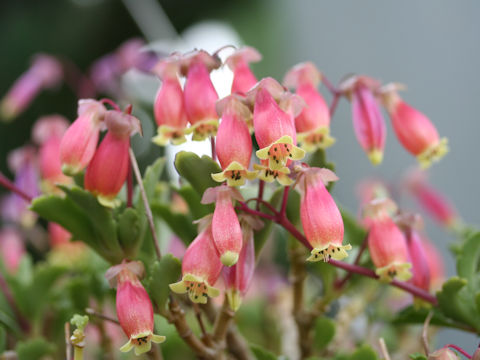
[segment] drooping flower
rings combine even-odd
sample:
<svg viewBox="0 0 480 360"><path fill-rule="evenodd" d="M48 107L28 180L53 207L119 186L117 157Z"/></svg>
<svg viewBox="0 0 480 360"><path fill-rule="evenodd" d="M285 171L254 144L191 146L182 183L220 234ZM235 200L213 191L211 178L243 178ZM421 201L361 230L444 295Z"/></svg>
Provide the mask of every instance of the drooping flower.
<svg viewBox="0 0 480 360"><path fill-rule="evenodd" d="M7 120L13 119L26 109L37 95L44 89L52 88L58 85L62 79L63 73L62 66L58 60L51 56L43 54L37 54L33 59L32 63L29 69L15 82L6 95L0 102L0 115Z"/></svg>
<svg viewBox="0 0 480 360"><path fill-rule="evenodd" d="M372 92L379 87L379 83L375 80L364 76L353 76L343 82L340 87L341 91L352 101L352 116L354 131L357 139L361 146L367 154L373 165L380 164L382 161L386 138L386 125L377 100Z"/></svg>
<svg viewBox="0 0 480 360"><path fill-rule="evenodd" d="M283 168L292 160L301 160L304 156L306 152L296 146L296 132L294 122L294 114L290 111L284 111L275 100L274 95L276 95L270 88L276 81L270 78L266 78L259 82L258 84L250 93L254 94L255 99L253 119L256 139L260 149L256 153L257 157L263 160L268 160L268 168L272 170L278 170ZM277 83L280 89L284 89Z"/></svg>
<svg viewBox="0 0 480 360"><path fill-rule="evenodd" d="M306 238L313 248L310 256L306 261L327 261L332 258L336 260L341 260L348 256L346 251L351 249L351 244L342 245L343 241L344 229L343 221L339 210L335 202L325 186L329 182L338 180L338 177L331 171L327 169L311 168L301 170L298 181L299 188L301 193L300 214L302 225Z"/></svg>
<svg viewBox="0 0 480 360"><path fill-rule="evenodd" d="M85 189L90 191L97 196L99 202L103 205L109 207L114 207L119 202L114 199L125 183L128 172L130 140L130 136L137 132L141 133L141 125L139 120L134 116L114 110L110 110L105 113L104 121L107 127L108 131L94 155L94 156L86 170L84 182Z"/></svg>
<svg viewBox="0 0 480 360"><path fill-rule="evenodd" d="M428 168L432 163L440 160L448 151L448 142L447 138L440 138L437 130L431 121L424 114L407 104L397 93L397 86L390 84L383 87L382 98L385 107L389 113L396 136L406 150L416 157L422 168Z"/></svg>
<svg viewBox="0 0 480 360"><path fill-rule="evenodd" d="M377 207L376 213L373 212L368 235L368 246L371 258L376 268L376 273L382 281L390 282L395 278L399 280L405 281L410 279L412 275L410 270L412 265L409 261L408 249L405 237L383 206L373 205Z"/></svg>
<svg viewBox="0 0 480 360"><path fill-rule="evenodd" d="M191 127L186 130L186 133L193 133L192 139L200 141L208 137L216 134L218 126L218 117L215 106L218 96L210 78L210 71L220 66L219 60L204 51L196 51L185 56L182 62L182 73L187 75L186 82L184 88L184 98L185 108Z"/></svg>
<svg viewBox="0 0 480 360"><path fill-rule="evenodd" d="M188 123L184 100L184 94L178 76L180 64L180 60L178 56L172 55L172 56L159 62L155 67L153 71L160 77L162 83L157 93L154 104L154 110L155 120L158 126L157 135L151 140L158 145L165 146L170 140L175 146L186 141L184 131Z"/></svg>
<svg viewBox="0 0 480 360"><path fill-rule="evenodd" d="M234 72L231 93L233 94L238 93L243 94L250 90L257 82L257 79L249 67L249 63L261 61L262 57L261 55L256 49L247 46L248 47L243 47L237 50L225 60L226 65Z"/></svg>
<svg viewBox="0 0 480 360"><path fill-rule="evenodd" d="M256 177L257 171L248 171L252 152L252 142L246 121L251 115L249 109L237 98L233 94L217 103L217 109L219 114L222 118L216 137L216 149L218 158L223 171L220 173L212 174L212 177L215 181L222 182L226 180L228 186L240 186L244 184L246 179L252 180Z"/></svg>
<svg viewBox="0 0 480 360"><path fill-rule="evenodd" d="M233 266L238 260L239 254L242 247L242 232L238 218L233 207L232 200L244 201L240 193L236 188L231 188L227 186L217 186L219 187L208 188L203 195L202 200L202 204L216 203L212 221L212 233L214 244L220 256L221 262L227 266Z"/></svg>
<svg viewBox="0 0 480 360"><path fill-rule="evenodd" d="M218 289L213 287L220 276L222 265L213 241L212 231L211 226L206 226L193 241L188 247L182 260L182 280L176 283L170 284L170 288L173 292L181 294L188 293L190 300L196 303L206 303L209 297L217 297L220 293Z"/></svg>
<svg viewBox="0 0 480 360"><path fill-rule="evenodd" d="M445 262L440 252L433 242L427 238L423 233L422 238L423 246L425 249L430 276L430 290L435 291L440 290L446 278L445 265L444 267Z"/></svg>
<svg viewBox="0 0 480 360"><path fill-rule="evenodd" d="M301 113L295 119L295 125L297 133L297 139L303 149L308 152L312 152L318 148L326 148L330 146L335 142L334 138L330 136L330 114L328 106L323 97L317 89L322 77L321 72L310 61L305 63L301 63L293 67L286 75L284 79L284 85L288 87L296 89L296 94L303 98L306 104Z"/></svg>
<svg viewBox="0 0 480 360"><path fill-rule="evenodd" d="M241 304L242 300L246 293L252 281L255 267L255 254L253 232L254 230L258 230L264 225L261 221L249 215L243 215L240 220L243 236L243 243L239 258L237 263L231 267L223 267L223 276L226 289L226 293L230 308L234 311L237 311Z"/></svg>
<svg viewBox="0 0 480 360"><path fill-rule="evenodd" d="M123 330L129 339L127 343L120 348L120 351L127 352L134 348L136 356L151 350L151 342L157 343L161 343L165 341L165 336L157 335L153 333L154 329L154 324L153 309L151 301L145 289L139 280L144 271L143 264L137 261L131 262L124 261L120 264L112 267L106 272L105 277L109 280L111 285L117 287L116 298L116 309L119 322Z"/></svg>
<svg viewBox="0 0 480 360"><path fill-rule="evenodd" d="M444 347L428 355L428 360L457 360L459 359L457 355L451 350L445 347Z"/></svg>
<svg viewBox="0 0 480 360"><path fill-rule="evenodd" d="M0 230L0 257L4 264L6 269L11 273L15 273L17 270L21 260L26 252L24 241L21 234L16 228L10 226L4 228Z"/></svg>
<svg viewBox="0 0 480 360"><path fill-rule="evenodd" d="M418 232L414 229L408 229L406 233L409 256L412 266L412 277L410 281L416 286L429 292L431 285L431 279L427 253L422 240Z"/></svg>
<svg viewBox="0 0 480 360"><path fill-rule="evenodd" d="M63 173L71 176L75 175L82 171L87 167L94 155L98 142L100 130L105 126L103 122L106 110L104 106L101 102L91 99L83 99L78 101L78 118L72 123L63 136L60 146L60 157Z"/></svg>

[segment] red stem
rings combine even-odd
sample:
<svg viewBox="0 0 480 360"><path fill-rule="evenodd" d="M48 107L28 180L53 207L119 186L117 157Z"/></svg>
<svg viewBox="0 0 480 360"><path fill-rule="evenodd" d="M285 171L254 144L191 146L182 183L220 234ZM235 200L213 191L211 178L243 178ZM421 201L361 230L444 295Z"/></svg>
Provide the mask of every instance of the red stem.
<svg viewBox="0 0 480 360"><path fill-rule="evenodd" d="M459 352L467 358L470 359L472 358L468 353L458 346L453 344L449 344L444 346L445 348L449 348L447 347L454 349Z"/></svg>
<svg viewBox="0 0 480 360"><path fill-rule="evenodd" d="M118 111L121 111L120 107L112 100L107 98L103 98L99 101L103 104L107 104L111 106L113 108Z"/></svg>
<svg viewBox="0 0 480 360"><path fill-rule="evenodd" d="M245 201L246 205L247 204L252 201L256 201L257 202L256 209L258 212L259 208L259 204L262 204L268 208L273 214L278 215L278 211L269 203L267 201L256 198L251 198Z"/></svg>
<svg viewBox="0 0 480 360"><path fill-rule="evenodd" d="M263 196L265 184L266 183L262 180L260 180L259 183L258 193L258 197L257 197L259 201L257 201L256 208L256 210L260 210L260 202L263 202Z"/></svg>
<svg viewBox="0 0 480 360"><path fill-rule="evenodd" d="M239 210L242 210L253 215L259 216L273 221L282 226L306 247L311 250L313 248L305 237L286 217L269 215L262 212L251 209L243 202ZM436 306L437 304L437 299L429 293L409 283L393 280L390 284L426 301ZM380 279L373 270L356 265L343 262L331 259L328 262L332 265L352 273L361 275L375 279Z"/></svg>
<svg viewBox="0 0 480 360"><path fill-rule="evenodd" d="M291 187L287 186L284 189L284 190L281 207L280 212L280 216L283 220L284 217L286 220L286 209L288 201L288 197L290 188Z"/></svg>
<svg viewBox="0 0 480 360"><path fill-rule="evenodd" d="M212 158L215 162L217 160L215 144L215 139L213 136L210 138L211 144L211 150Z"/></svg>
<svg viewBox="0 0 480 360"><path fill-rule="evenodd" d="M322 81L330 92L331 92L332 96L333 94L334 96L339 94L339 91L333 85L326 76L322 73Z"/></svg>
<svg viewBox="0 0 480 360"><path fill-rule="evenodd" d="M0 185L14 193L22 198L28 202L32 202L33 198L20 189L6 177L0 172Z"/></svg>
<svg viewBox="0 0 480 360"><path fill-rule="evenodd" d="M332 119L336 110L340 98L340 94L339 93L335 93L332 102L329 108L330 118Z"/></svg>

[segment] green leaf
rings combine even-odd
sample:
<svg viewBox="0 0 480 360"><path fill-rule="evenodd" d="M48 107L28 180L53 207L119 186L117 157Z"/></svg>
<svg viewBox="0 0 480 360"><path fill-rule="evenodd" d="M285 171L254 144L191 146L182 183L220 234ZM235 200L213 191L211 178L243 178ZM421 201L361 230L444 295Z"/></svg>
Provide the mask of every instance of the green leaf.
<svg viewBox="0 0 480 360"><path fill-rule="evenodd" d="M152 268L151 275L148 281L147 286L150 296L160 310L166 309L165 308L167 300L170 293L169 284L173 283L178 281L181 275L181 261L170 254L165 254L160 260L155 262Z"/></svg>
<svg viewBox="0 0 480 360"><path fill-rule="evenodd" d="M326 317L318 317L315 323L314 343L316 348L320 350L325 349L334 337L335 333L335 323L330 319Z"/></svg>
<svg viewBox="0 0 480 360"><path fill-rule="evenodd" d="M139 248L143 239L143 227L147 224L139 218L139 214L137 210L133 208L127 208L118 216L117 225L117 234L119 242L126 256L132 259L135 258Z"/></svg>
<svg viewBox="0 0 480 360"><path fill-rule="evenodd" d="M2 354L6 349L6 343L7 339L6 337L7 333L4 327L2 326L0 326L0 354Z"/></svg>
<svg viewBox="0 0 480 360"><path fill-rule="evenodd" d="M394 324L423 324L426 318L430 312L434 312L433 313L430 323L434 325L449 327L456 327L456 325L437 308L426 309L428 308L416 308L412 305L400 311L392 322Z"/></svg>
<svg viewBox="0 0 480 360"><path fill-rule="evenodd" d="M350 357L350 360L377 360L378 358L376 352L368 345L363 345L355 351Z"/></svg>
<svg viewBox="0 0 480 360"><path fill-rule="evenodd" d="M145 190L146 196L149 202L153 199L156 191L156 188L165 165L166 159L162 157L158 159L151 165L146 168L143 178L143 185ZM140 193L138 193L138 197L136 201L136 207L139 211L143 215L144 211L143 201Z"/></svg>
<svg viewBox="0 0 480 360"><path fill-rule="evenodd" d="M179 174L188 181L201 197L207 188L212 187L219 186L221 183L215 181L211 178L211 174L221 172L220 166L209 157L204 155L200 158L199 156L192 152L180 151L182 152L177 153L174 164Z"/></svg>
<svg viewBox="0 0 480 360"><path fill-rule="evenodd" d="M473 292L479 291L480 279L478 275L480 264L480 232L477 232L467 239L467 240L463 246L462 253L458 256L457 261L457 272L460 277L466 279L468 288Z"/></svg>
<svg viewBox="0 0 480 360"><path fill-rule="evenodd" d="M201 204L201 196L189 185L185 185L180 188L173 188L187 203L191 213L194 219L199 219L213 212L214 210L214 204Z"/></svg>
<svg viewBox="0 0 480 360"><path fill-rule="evenodd" d="M414 353L416 354L412 354L408 357L410 357L410 359L415 360L427 360L427 357L426 356L419 353Z"/></svg>
<svg viewBox="0 0 480 360"><path fill-rule="evenodd" d="M5 312L1 310L0 311L0 325L7 329L17 336L21 336L22 332L22 331L18 325L16 320L11 316Z"/></svg>
<svg viewBox="0 0 480 360"><path fill-rule="evenodd" d="M18 342L16 348L17 355L19 360L35 360L40 359L46 355L53 354L55 350L55 346L42 338L38 338L30 340L23 342Z"/></svg>
<svg viewBox="0 0 480 360"><path fill-rule="evenodd" d="M174 213L171 209L169 205L157 203L152 203L151 206L152 212L157 216L163 219L174 233L180 238L182 239L184 243L188 245L192 240L196 237L197 233L196 229L192 222L192 220L189 216L182 214L178 213Z"/></svg>
<svg viewBox="0 0 480 360"><path fill-rule="evenodd" d="M271 352L256 344L250 344L250 348L257 360L277 360L277 356Z"/></svg>

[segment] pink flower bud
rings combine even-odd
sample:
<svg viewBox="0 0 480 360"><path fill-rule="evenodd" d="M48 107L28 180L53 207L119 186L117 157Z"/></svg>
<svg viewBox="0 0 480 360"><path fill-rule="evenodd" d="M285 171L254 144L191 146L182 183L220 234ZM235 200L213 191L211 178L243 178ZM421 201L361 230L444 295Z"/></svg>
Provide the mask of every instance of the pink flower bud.
<svg viewBox="0 0 480 360"><path fill-rule="evenodd" d="M337 260L341 260L348 256L346 251L351 249L351 244L342 245L343 241L344 229L343 221L339 210L333 199L325 186L329 182L338 180L338 177L331 171L327 169L312 168L302 169L298 183L301 194L300 215L305 236L313 248L310 257L306 260L314 262L322 260L326 262L331 258Z"/></svg>
<svg viewBox="0 0 480 360"><path fill-rule="evenodd" d="M409 254L409 258L412 265L412 273L413 275L410 281L416 286L429 292L430 288L431 280L427 254L422 240L417 231L413 229L408 229L406 235L407 233L407 242Z"/></svg>
<svg viewBox="0 0 480 360"><path fill-rule="evenodd" d="M232 94L237 93L243 94L250 90L257 82L256 78L249 67L248 64L252 62L259 62L262 58L261 54L255 49L251 47L242 47L234 52L234 53L227 58L225 62L229 68L234 72L231 92Z"/></svg>
<svg viewBox="0 0 480 360"><path fill-rule="evenodd" d="M293 114L283 111L277 103L265 84L266 81L273 81L267 78L262 80L256 88L251 91L255 93L255 100L253 120L254 122L255 136L260 149L256 153L257 157L263 160L268 160L268 168L272 170L279 170L286 166L290 160L299 160L304 157L305 151L295 146L296 142L296 133Z"/></svg>
<svg viewBox="0 0 480 360"><path fill-rule="evenodd" d="M376 273L382 281L390 282L395 278L402 281L410 279L412 275L410 271L411 265L409 261L408 249L405 237L401 231L385 210L381 210L371 219L371 223L368 236L368 246L371 258L376 268Z"/></svg>
<svg viewBox="0 0 480 360"><path fill-rule="evenodd" d="M423 114L403 101L398 94L395 89L391 90L386 85L383 95L383 102L390 116L395 133L398 139L405 149L417 158L422 168L428 168L432 163L440 160L448 151L448 141L445 137L440 139L437 130L430 120Z"/></svg>
<svg viewBox="0 0 480 360"><path fill-rule="evenodd" d="M34 58L30 67L14 84L7 94L0 103L0 113L4 118L9 119L16 117L28 107L33 100L43 89L55 87L62 80L62 66L58 60L51 56L41 54L37 54Z"/></svg>
<svg viewBox="0 0 480 360"><path fill-rule="evenodd" d="M125 182L128 173L129 161L130 136L137 132L141 132L141 128L140 121L133 116L114 110L110 110L105 113L105 121L108 131L94 155L86 171L85 175L84 184L85 188L95 194L102 205L109 207L115 207L118 203L115 198Z"/></svg>
<svg viewBox="0 0 480 360"><path fill-rule="evenodd" d="M213 242L212 230L209 226L197 236L189 246L186 251L182 261L182 280L176 283L170 284L170 288L173 292L181 294L188 293L190 300L196 303L207 303L207 296L215 297L220 294L219 290L213 287L221 273L222 265Z"/></svg>
<svg viewBox="0 0 480 360"><path fill-rule="evenodd" d="M310 152L320 148L326 148L332 145L336 140L329 135L330 129L330 114L328 106L317 88L321 80L321 74L312 62L308 62L295 65L286 75L284 81L285 86L296 89L296 93L305 101L306 106L302 111L295 119L295 124L298 140L302 145L301 147L306 151Z"/></svg>
<svg viewBox="0 0 480 360"><path fill-rule="evenodd" d="M457 360L459 359L457 355L451 350L447 348L442 348L428 355L428 360Z"/></svg>
<svg viewBox="0 0 480 360"><path fill-rule="evenodd" d="M158 145L165 146L170 140L175 146L186 141L184 131L188 123L184 100L184 94L178 78L179 65L179 61L178 57L171 57L161 61L153 70L162 79L162 83L157 93L154 105L154 113L156 122L158 126L158 135L151 140Z"/></svg>
<svg viewBox="0 0 480 360"><path fill-rule="evenodd" d="M237 263L231 267L224 267L223 270L224 280L226 288L226 292L230 307L233 311L237 311L241 304L242 299L245 295L252 281L255 267L255 262L254 235L253 230L260 230L264 223L253 217L244 215L240 220L243 234L243 243L239 258Z"/></svg>
<svg viewBox="0 0 480 360"><path fill-rule="evenodd" d="M244 184L246 179L253 180L256 176L256 172L248 170L252 152L252 142L246 120L251 116L249 109L244 105L235 96L231 95L217 103L218 113L222 115L222 120L218 129L216 140L216 147L217 155L223 170L221 173L212 174L212 178L216 181L221 182L227 180L228 186L240 186Z"/></svg>
<svg viewBox="0 0 480 360"><path fill-rule="evenodd" d="M132 262L128 263L124 262L109 269L105 275L108 280L116 282L117 291L116 296L116 309L118 319L123 330L129 339L127 343L120 348L120 351L127 352L134 348L136 356L151 350L151 342L158 343L164 342L166 336L162 336L153 334L154 326L153 307L150 299L146 291L138 278L143 272L143 264L139 262Z"/></svg>
<svg viewBox="0 0 480 360"><path fill-rule="evenodd" d="M209 68L210 64L216 61L204 51L200 51L196 54L186 59L188 70L187 77L184 89L184 94L185 108L191 127L187 129L187 133L193 133L192 139L199 141L216 134L218 126L218 116L216 111L215 104L218 99L217 93L211 81L209 73Z"/></svg>
<svg viewBox="0 0 480 360"><path fill-rule="evenodd" d="M79 100L78 107L78 118L73 122L65 133L61 141L60 148L60 156L63 172L68 175L73 175L77 174L87 167L92 159L96 149L99 137L100 130L103 125L103 121L106 110L103 104L95 100L89 99Z"/></svg>
<svg viewBox="0 0 480 360"><path fill-rule="evenodd" d="M435 220L440 224L448 228L452 228L460 222L457 212L447 198L429 184L425 173L421 172L413 172L406 178L406 184L409 190L414 196L422 208Z"/></svg>
<svg viewBox="0 0 480 360"><path fill-rule="evenodd" d="M233 266L238 260L239 254L242 247L242 231L237 216L233 207L232 200L243 201L243 198L237 189L224 186L209 188L206 190L202 198L202 204L206 204L215 202L215 209L212 221L212 233L215 246L220 256L221 262L227 266Z"/></svg>
<svg viewBox="0 0 480 360"><path fill-rule="evenodd" d="M58 246L61 245L70 243L70 240L72 236L68 231L58 224L57 223L49 222L48 225L48 231L50 242L50 246L53 248Z"/></svg>
<svg viewBox="0 0 480 360"><path fill-rule="evenodd" d="M372 92L362 81L358 81L353 89L352 96L352 118L356 137L361 146L366 152L372 164L376 165L382 162L386 136L386 128L384 119L379 107L379 105Z"/></svg>
<svg viewBox="0 0 480 360"><path fill-rule="evenodd" d="M17 270L21 260L26 252L24 242L20 233L20 232L13 227L4 227L0 232L0 256L7 270L11 273L15 273Z"/></svg>

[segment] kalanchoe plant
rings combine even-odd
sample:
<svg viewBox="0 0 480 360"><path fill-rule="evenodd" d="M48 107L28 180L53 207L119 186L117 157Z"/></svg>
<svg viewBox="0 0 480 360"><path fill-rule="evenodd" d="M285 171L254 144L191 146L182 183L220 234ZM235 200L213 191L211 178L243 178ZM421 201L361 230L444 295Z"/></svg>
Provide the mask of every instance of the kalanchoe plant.
<svg viewBox="0 0 480 360"><path fill-rule="evenodd" d="M79 96L75 121L69 127L62 116L41 117L33 129L32 144L13 153L9 159L14 181L0 173L0 184L12 193L2 200L0 239L0 354L14 352L19 359L96 357L115 358L119 348L127 359L145 353L151 358L188 358L193 355L202 359L275 359L279 353L291 359L319 358L376 360L375 339L362 336L381 327L391 336L379 344L382 357L389 358L386 342L401 358L426 359L453 359L456 351L476 360L479 355L450 344L433 352L414 328L405 333L403 324L425 323L480 334L479 280L480 232L462 225L457 211L419 175L411 176L398 186L379 178L359 186L360 206L357 219L337 203L332 184L339 180L327 152L334 142L329 129L339 100L344 97L351 102L354 134L374 165L382 163L387 123L383 119L381 104L385 107L400 143L425 166L440 159L447 151L432 122L397 96L398 87L384 86L379 81L366 75L351 75L336 86L311 62L300 63L287 71L282 84L270 77L258 78L248 64L262 60L259 51L249 47L231 50L228 45L211 54L201 49L186 53L155 54L142 48L144 42L136 38L96 61L79 85L88 96ZM454 247L459 275L445 281L443 262L435 242L428 240L414 213L399 206L407 188L427 212L461 239ZM59 82L64 68L50 67L52 78L45 79L40 57L22 77L2 102L3 115L19 115L38 92ZM132 67L162 81L150 107L129 98L119 78ZM210 138L212 157L186 151L146 164L158 151L169 153L176 145ZM209 75L221 67L234 73L229 94L220 100ZM149 116L158 133L151 139L137 138L145 147L140 155L131 136L140 133ZM179 178L175 180L162 169L167 162L173 162ZM74 314L89 313L89 323L81 314L70 323L78 327L71 333L69 320ZM350 323L357 320L368 328L359 334ZM116 98L95 99L95 93L105 93ZM127 337L123 346L119 342L121 329ZM135 102L122 110L117 103ZM317 89L321 81L330 94ZM49 222L39 223L34 212ZM136 155L147 168L140 170ZM182 340L192 352L183 352ZM424 341L423 356L417 344ZM106 278L116 290L108 289Z"/></svg>

